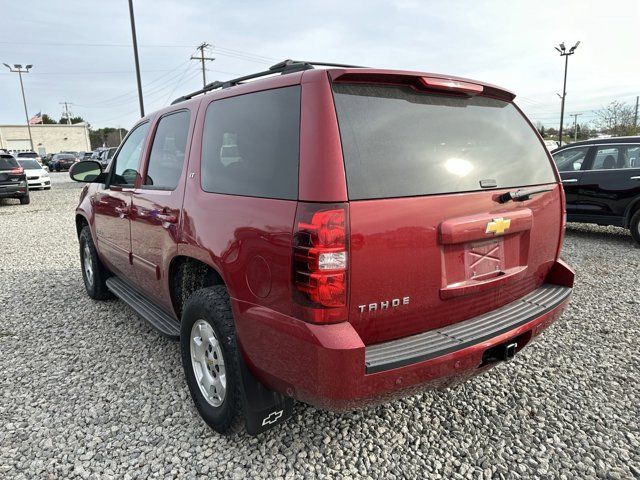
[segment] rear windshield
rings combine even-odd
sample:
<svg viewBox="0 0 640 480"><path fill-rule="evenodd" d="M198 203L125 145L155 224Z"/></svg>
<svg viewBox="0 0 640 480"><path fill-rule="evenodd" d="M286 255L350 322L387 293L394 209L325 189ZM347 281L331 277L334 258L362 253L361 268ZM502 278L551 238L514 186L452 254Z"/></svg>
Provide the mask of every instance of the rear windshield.
<svg viewBox="0 0 640 480"><path fill-rule="evenodd" d="M17 154L17 156L20 158L37 158L37 154L33 152L22 152Z"/></svg>
<svg viewBox="0 0 640 480"><path fill-rule="evenodd" d="M28 169L40 169L41 167L39 163L37 161L28 159L26 160L21 159L17 161L23 168Z"/></svg>
<svg viewBox="0 0 640 480"><path fill-rule="evenodd" d="M60 155L56 156L56 159L61 160L74 160L74 162L76 158L74 155L66 154L62 154L64 155Z"/></svg>
<svg viewBox="0 0 640 480"><path fill-rule="evenodd" d="M15 168L18 168L19 166L17 162L13 157L9 156L0 156L0 170L11 170Z"/></svg>
<svg viewBox="0 0 640 480"><path fill-rule="evenodd" d="M493 180L498 188L518 187L555 182L555 176L545 149L529 125L513 105L507 102L480 96L470 97L458 97L420 93L408 87L338 84L334 84L333 89L341 136L350 199L366 199L426 195L480 190L480 182Z"/></svg>

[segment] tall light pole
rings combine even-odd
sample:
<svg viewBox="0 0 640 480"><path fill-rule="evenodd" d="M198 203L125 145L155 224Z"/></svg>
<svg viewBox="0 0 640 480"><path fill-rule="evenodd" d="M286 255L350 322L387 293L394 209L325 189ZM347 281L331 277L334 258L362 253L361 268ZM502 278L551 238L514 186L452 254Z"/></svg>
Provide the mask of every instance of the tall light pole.
<svg viewBox="0 0 640 480"><path fill-rule="evenodd" d="M580 43L580 40L576 44L567 51L563 41L559 46L554 48L559 52L561 57L564 56L565 58L565 63L564 78L562 99L561 110L560 124L559 131L559 146L562 146L562 138L564 110L566 94L567 68L568 70L568 57L573 54Z"/></svg>
<svg viewBox="0 0 640 480"><path fill-rule="evenodd" d="M140 111L141 117L144 117L144 108L142 92L140 69L139 63L137 41L133 8L133 4L132 0L129 0L129 7L130 19L132 35L133 44L134 56L136 71L137 85L139 100Z"/></svg>
<svg viewBox="0 0 640 480"><path fill-rule="evenodd" d="M9 65L5 63L2 64L8 68L10 72L19 74L20 84L23 102L27 126L30 140L31 150L34 151L34 148L31 130L29 120L25 95L23 84L22 75L24 73L28 73L33 66L34 65L28 64L23 68L21 64L14 64L13 68Z"/></svg>

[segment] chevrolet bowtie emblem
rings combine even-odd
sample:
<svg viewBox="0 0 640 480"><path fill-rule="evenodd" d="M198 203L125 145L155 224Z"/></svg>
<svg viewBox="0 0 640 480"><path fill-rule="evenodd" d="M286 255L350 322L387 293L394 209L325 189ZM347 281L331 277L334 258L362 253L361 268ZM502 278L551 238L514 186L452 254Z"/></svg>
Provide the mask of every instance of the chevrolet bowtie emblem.
<svg viewBox="0 0 640 480"><path fill-rule="evenodd" d="M497 218L489 222L486 227L485 233L489 234L492 233L496 235L501 235L505 233L510 227L511 219Z"/></svg>

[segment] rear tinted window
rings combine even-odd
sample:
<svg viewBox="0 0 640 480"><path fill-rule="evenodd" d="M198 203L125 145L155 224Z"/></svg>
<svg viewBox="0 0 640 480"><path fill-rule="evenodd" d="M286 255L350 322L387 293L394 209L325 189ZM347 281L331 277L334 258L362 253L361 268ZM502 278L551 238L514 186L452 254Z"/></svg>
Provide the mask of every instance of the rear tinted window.
<svg viewBox="0 0 640 480"><path fill-rule="evenodd" d="M0 170L10 170L19 167L18 163L13 157L9 156L0 156Z"/></svg>
<svg viewBox="0 0 640 480"><path fill-rule="evenodd" d="M296 199L298 185L299 130L300 108L300 86L295 86L259 92L215 101L207 108L203 134L202 157L202 188L209 192L284 199Z"/></svg>
<svg viewBox="0 0 640 480"><path fill-rule="evenodd" d="M356 199L413 196L479 190L481 180L495 180L498 188L516 187L555 182L555 176L545 149L529 125L513 105L506 102L481 96L469 97L458 97L420 93L406 87L336 84L333 88L344 154L349 198Z"/></svg>
<svg viewBox="0 0 640 480"><path fill-rule="evenodd" d="M37 158L37 154L33 152L22 152L17 154L18 158Z"/></svg>

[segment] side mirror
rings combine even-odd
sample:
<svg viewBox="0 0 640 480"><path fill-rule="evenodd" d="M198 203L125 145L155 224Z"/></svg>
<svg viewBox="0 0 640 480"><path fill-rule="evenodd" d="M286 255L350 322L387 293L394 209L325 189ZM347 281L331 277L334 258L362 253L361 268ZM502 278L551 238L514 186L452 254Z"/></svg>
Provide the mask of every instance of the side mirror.
<svg viewBox="0 0 640 480"><path fill-rule="evenodd" d="M102 167L97 161L87 160L74 163L69 170L69 175L71 179L78 182L91 183L95 182L101 178L102 171Z"/></svg>

